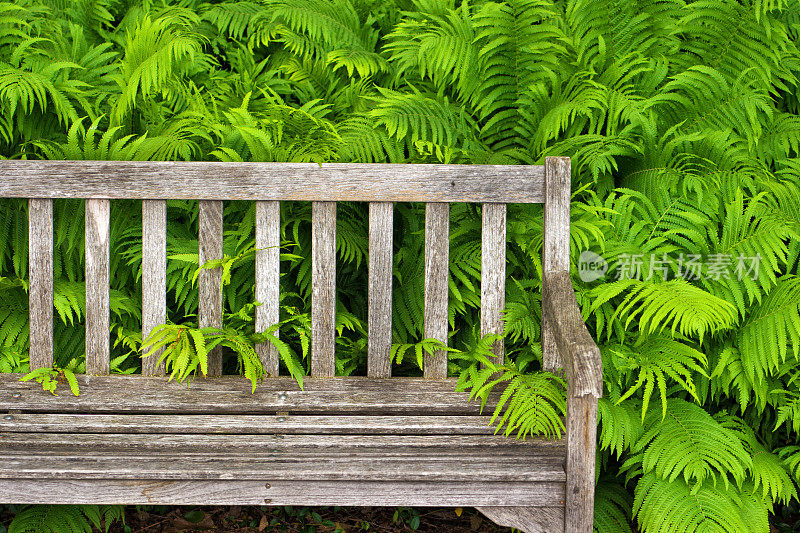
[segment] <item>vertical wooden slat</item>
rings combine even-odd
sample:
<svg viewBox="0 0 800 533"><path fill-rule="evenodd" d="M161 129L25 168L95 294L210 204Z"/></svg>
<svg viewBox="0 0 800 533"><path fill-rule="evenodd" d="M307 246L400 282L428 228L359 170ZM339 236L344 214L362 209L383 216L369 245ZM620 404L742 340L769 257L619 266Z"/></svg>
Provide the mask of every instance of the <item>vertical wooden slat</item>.
<svg viewBox="0 0 800 533"><path fill-rule="evenodd" d="M85 338L86 358L86 370L87 374L106 375L110 370L110 311L109 266L110 254L109 250L110 228L110 199L87 199L85 205L85 273L86 295L86 334Z"/></svg>
<svg viewBox="0 0 800 533"><path fill-rule="evenodd" d="M367 375L371 377L391 377L390 357L392 325L392 298L393 202L372 202L369 206L369 248L368 289L368 366Z"/></svg>
<svg viewBox="0 0 800 533"><path fill-rule="evenodd" d="M143 200L142 207L142 339L146 338L156 326L166 323L166 240L167 206L165 200ZM150 376L163 375L165 371L163 363L158 364L163 348L152 355L142 360L142 374Z"/></svg>
<svg viewBox="0 0 800 533"><path fill-rule="evenodd" d="M335 322L336 288L335 284L336 272L336 202L325 202L317 201L312 203L312 314L311 375L317 377L331 377L335 375Z"/></svg>
<svg viewBox="0 0 800 533"><path fill-rule="evenodd" d="M200 200L199 205L199 261L200 266L209 260L223 258L223 202L219 200ZM221 268L202 270L199 275L199 303L198 318L200 327L222 327L222 303ZM221 350L217 346L208 355L208 376L213 377L222 375L222 361Z"/></svg>
<svg viewBox="0 0 800 533"><path fill-rule="evenodd" d="M569 271L570 233L571 160L567 157L545 157L545 188L543 250L543 272L562 271ZM543 315L542 320L542 344L544 368L550 372L563 367L563 363L558 353L551 326ZM543 294L547 292L543 285Z"/></svg>
<svg viewBox="0 0 800 533"><path fill-rule="evenodd" d="M29 202L29 318L30 369L53 366L53 204L51 199L32 199Z"/></svg>
<svg viewBox="0 0 800 533"><path fill-rule="evenodd" d="M425 285L424 308L424 337L434 338L446 344L448 339L449 249L449 203L426 203L425 249ZM424 357L424 377L438 379L447 377L447 352L438 351L431 355L426 353Z"/></svg>
<svg viewBox="0 0 800 533"><path fill-rule="evenodd" d="M486 203L482 207L481 306L481 335L503 333L502 311L505 306L506 243L506 204ZM504 344L502 338L493 344L494 364L502 365L504 361Z"/></svg>
<svg viewBox="0 0 800 533"><path fill-rule="evenodd" d="M255 298L261 305L256 308L255 327L257 332L261 332L279 321L279 288L280 266L280 203L276 201L256 201L256 245L257 249L255 263ZM276 348L269 342L256 344L256 350L268 376L279 376L279 356Z"/></svg>

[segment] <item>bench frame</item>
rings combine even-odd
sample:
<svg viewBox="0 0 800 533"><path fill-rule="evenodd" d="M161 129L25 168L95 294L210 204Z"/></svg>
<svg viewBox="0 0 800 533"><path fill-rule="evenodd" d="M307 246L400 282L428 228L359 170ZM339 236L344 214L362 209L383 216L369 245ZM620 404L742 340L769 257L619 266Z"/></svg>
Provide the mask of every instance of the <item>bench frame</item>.
<svg viewBox="0 0 800 533"><path fill-rule="evenodd" d="M390 385L391 310L393 202L426 202L424 336L447 342L448 255L450 201L483 203L481 333L502 332L501 312L505 306L506 203L544 203L542 346L545 370L563 371L568 382L564 512L552 507L486 504L478 509L497 523L529 531L591 532L593 524L597 400L602 394L601 355L583 323L569 276L571 167L569 157L547 157L544 166L251 163L180 163L77 161L0 161L0 197L29 198L30 330L30 361L31 369L53 365L53 198L86 198L86 377L81 379L87 387L117 378L95 377L109 374L109 237L111 199L143 199L143 337L166 320L166 199L196 199L200 201L199 263L222 256L222 200L256 200L256 299L263 303L256 310L256 329L278 322L280 200L312 200L312 298L311 383L319 377L322 389L372 380ZM334 378L335 304L336 208L337 201L369 201L368 377L364 378ZM50 494L50 503L72 503L70 492L90 495L96 502L134 503L130 492L142 491L137 483L91 479L68 483L44 477L40 479L0 479L0 501L31 503ZM219 270L202 270L199 279L199 326L221 326L222 298ZM404 505L427 505L425 493L413 494L409 482L399 479L392 483L353 482L352 504L358 504L359 494L408 493ZM342 485L309 482L297 501L324 506L325 494L340 494ZM214 482L219 494L259 494L264 482L234 479ZM446 354L425 355L425 380L446 380ZM256 347L268 375L278 376L279 359L272 345L262 344ZM436 501L459 506L459 494L479 490L481 484L464 482L449 487L454 496ZM209 486L200 484L172 487L172 503L191 503L191 492ZM143 359L143 379L165 381L156 356ZM222 375L222 355L217 351L209 355L209 377ZM266 379L268 392L289 389L285 376ZM0 375L0 382L19 399L15 375ZM19 401L0 397L0 411L18 412ZM503 362L503 345L499 341L494 348L495 361ZM240 496L239 503L254 503Z"/></svg>

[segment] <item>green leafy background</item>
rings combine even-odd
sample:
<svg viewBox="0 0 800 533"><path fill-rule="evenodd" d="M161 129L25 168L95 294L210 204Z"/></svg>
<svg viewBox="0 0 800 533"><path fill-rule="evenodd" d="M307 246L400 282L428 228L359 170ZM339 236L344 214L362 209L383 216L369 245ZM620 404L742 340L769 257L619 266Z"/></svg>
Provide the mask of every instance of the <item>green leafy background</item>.
<svg viewBox="0 0 800 533"><path fill-rule="evenodd" d="M457 2L453 0L22 0L0 3L0 156L7 158L68 159L541 164L545 155L570 155L573 163L572 239L573 279L582 312L603 353L606 395L600 400L596 526L600 532L766 532L773 507L796 499L800 467L800 385L798 363L800 344L800 84L800 0L526 0ZM544 386L530 373L540 368L541 206L509 206L506 342L516 388ZM137 372L140 342L141 216L137 201L112 203L112 341L115 372ZM363 374L366 361L366 205L338 205L338 374ZM56 363L80 370L84 349L83 202L55 201ZM27 208L25 202L3 199L0 214L0 371L27 372ZM480 206L453 204L451 212L450 345L466 353L479 349ZM393 338L397 346L422 342L423 210L419 204L396 205ZM197 267L197 211L195 203L174 201L168 209L168 296L170 319L180 323L197 312L197 292L190 279ZM225 254L242 258L225 289L225 306L234 328L253 328L243 309L253 302L253 243L254 205L228 201L225 208ZM310 288L310 204L283 203L283 303L288 318L308 313ZM733 258L730 277L708 275L684 280L678 257ZM610 261L606 278L586 283L577 276L577 257L588 249ZM760 256L758 275L739 278L732 272L738 257ZM640 279L616 279L633 253L643 257ZM420 373L411 355L396 364L395 374ZM302 345L302 327L281 337L291 346ZM469 364L453 355L449 369L454 376ZM238 370L230 357L226 372Z"/></svg>

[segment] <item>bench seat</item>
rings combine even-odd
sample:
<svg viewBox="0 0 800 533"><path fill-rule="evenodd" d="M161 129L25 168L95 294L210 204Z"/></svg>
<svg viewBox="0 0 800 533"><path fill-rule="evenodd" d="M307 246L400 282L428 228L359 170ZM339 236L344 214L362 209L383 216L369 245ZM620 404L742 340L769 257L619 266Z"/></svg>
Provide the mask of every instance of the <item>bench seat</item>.
<svg viewBox="0 0 800 533"><path fill-rule="evenodd" d="M138 376L78 376L81 394L75 398L63 384L57 397L43 391L37 383L19 382L19 374L0 374L0 457L0 500L15 503L231 504L237 503L291 505L563 506L566 476L564 442L533 438L523 441L493 433L490 404L483 415L465 393L454 392L455 380L347 378L306 379L303 392L291 378L272 378L261 383L253 395L248 381L234 376L195 381L188 387L163 378Z"/></svg>

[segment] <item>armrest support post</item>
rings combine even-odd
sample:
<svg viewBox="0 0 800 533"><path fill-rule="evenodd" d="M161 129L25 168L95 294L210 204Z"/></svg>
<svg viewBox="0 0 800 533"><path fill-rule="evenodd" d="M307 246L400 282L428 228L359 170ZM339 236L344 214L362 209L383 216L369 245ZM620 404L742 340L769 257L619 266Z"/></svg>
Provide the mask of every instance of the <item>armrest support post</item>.
<svg viewBox="0 0 800 533"><path fill-rule="evenodd" d="M553 339L564 365L570 396L591 396L596 399L602 397L602 362L599 349L586 328L579 310L568 271L544 272L543 289L543 313L551 327Z"/></svg>
<svg viewBox="0 0 800 533"><path fill-rule="evenodd" d="M568 271L545 272L543 283L543 316L546 316L552 332L552 338L565 367L568 386L566 428L567 433L565 531L571 533L591 533L593 526L597 421L597 401L602 395L602 362L599 350L586 328L579 310Z"/></svg>

